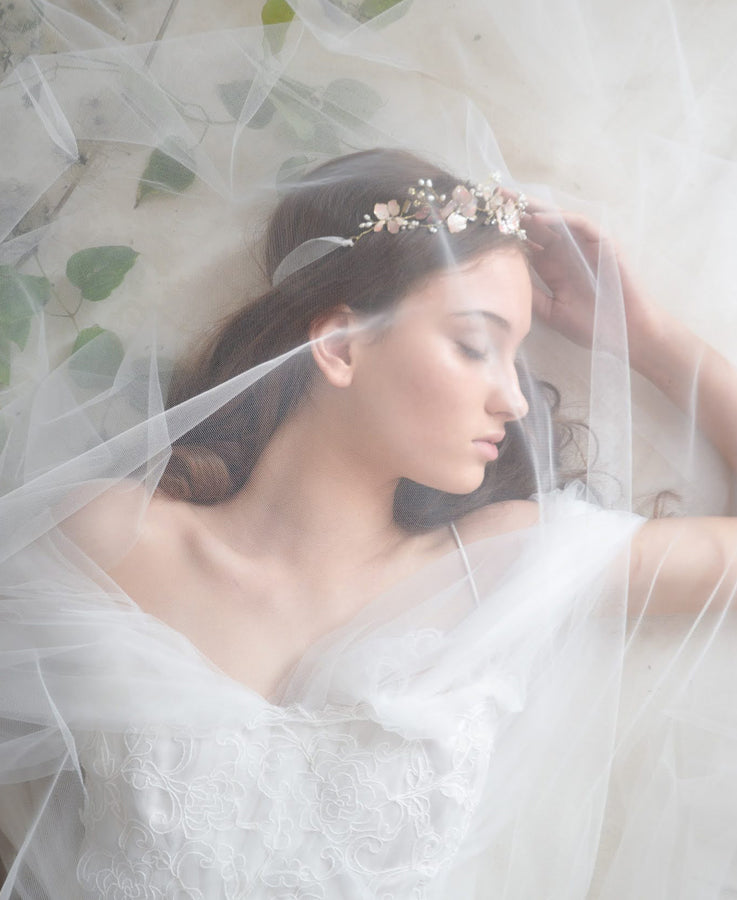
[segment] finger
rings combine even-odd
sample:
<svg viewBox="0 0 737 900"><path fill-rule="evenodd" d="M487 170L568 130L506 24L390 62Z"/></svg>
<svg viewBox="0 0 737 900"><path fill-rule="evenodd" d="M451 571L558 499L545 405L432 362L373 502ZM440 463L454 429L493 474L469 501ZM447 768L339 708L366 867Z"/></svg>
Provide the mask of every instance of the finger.
<svg viewBox="0 0 737 900"><path fill-rule="evenodd" d="M545 226L559 234L565 231L592 242L601 240L603 236L600 228L590 220L581 214L564 211L536 212L533 217L538 223Z"/></svg>
<svg viewBox="0 0 737 900"><path fill-rule="evenodd" d="M517 191L504 187L500 187L498 191L507 199L513 199L515 200L524 195L525 207L527 211L536 211L551 210L550 204L528 194Z"/></svg>
<svg viewBox="0 0 737 900"><path fill-rule="evenodd" d="M584 215L557 207L536 197L525 194L525 211L524 216L531 216L554 228L565 224L569 230L576 230L587 235L591 235L593 239L599 239L601 229ZM518 199L520 193L504 187L500 187L500 191L505 198Z"/></svg>
<svg viewBox="0 0 737 900"><path fill-rule="evenodd" d="M535 240L531 238L530 233L526 228L525 232L527 239L527 245L530 249L533 254L538 254L545 251L544 245L535 242Z"/></svg>
<svg viewBox="0 0 737 900"><path fill-rule="evenodd" d="M530 267L530 275L533 288L533 294L536 292L547 297L548 299L552 299L554 296L554 291L539 274L534 267Z"/></svg>
<svg viewBox="0 0 737 900"><path fill-rule="evenodd" d="M561 235L560 231L555 230L539 218L539 214L530 215L526 214L522 217L522 225L529 239L533 241L537 247L544 251L548 245L560 239Z"/></svg>
<svg viewBox="0 0 737 900"><path fill-rule="evenodd" d="M538 290L533 289L532 300L532 309L535 316L544 322L549 323L552 316L554 299L553 298Z"/></svg>
<svg viewBox="0 0 737 900"><path fill-rule="evenodd" d="M525 197L526 202L525 204L527 213L534 214L544 212L552 212L555 208L551 204L536 197L532 197L526 194Z"/></svg>

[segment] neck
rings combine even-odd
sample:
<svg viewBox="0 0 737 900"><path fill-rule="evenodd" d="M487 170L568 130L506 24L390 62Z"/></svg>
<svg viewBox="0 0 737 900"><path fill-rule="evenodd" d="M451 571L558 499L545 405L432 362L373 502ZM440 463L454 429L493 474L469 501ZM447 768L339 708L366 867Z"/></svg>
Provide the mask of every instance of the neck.
<svg viewBox="0 0 737 900"><path fill-rule="evenodd" d="M279 559L304 571L355 571L363 565L387 559L408 537L393 521L393 500L397 481L371 469L370 463L350 446L349 439L327 416L321 416L319 407L304 404L280 427L263 452L247 484L227 505L230 532L239 549L252 555Z"/></svg>

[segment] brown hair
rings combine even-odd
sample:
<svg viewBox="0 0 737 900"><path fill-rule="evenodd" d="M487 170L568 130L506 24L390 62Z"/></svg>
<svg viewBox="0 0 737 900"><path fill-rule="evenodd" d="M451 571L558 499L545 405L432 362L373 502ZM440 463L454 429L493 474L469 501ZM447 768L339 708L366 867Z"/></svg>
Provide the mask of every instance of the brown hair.
<svg viewBox="0 0 737 900"><path fill-rule="evenodd" d="M502 235L496 227L471 226L456 234L437 236L423 230L372 234L349 248L342 248L293 273L229 317L195 362L179 372L168 398L171 406L308 342L311 323L343 304L366 316L387 310L434 273L447 267L449 243L454 264L461 264L496 249L514 247L524 252L524 243L516 236ZM214 504L231 496L245 484L264 447L304 394L316 370L310 353L304 350L291 357L234 400L212 414L176 443L159 488L169 496L197 503ZM264 245L265 269L269 278L290 251L311 238L355 235L365 213L371 213L376 203L402 197L419 178L431 178L436 192L450 194L459 178L404 151L377 149L340 157L315 169L279 202L267 226ZM528 497L537 490L551 487L549 478L542 486L529 452L531 430L544 427L548 444L550 428L556 429L557 391L523 376L520 381L532 409L525 425L511 423L496 463L488 466L483 485L470 495L448 495L403 479L395 493L395 520L407 529L429 528L497 500Z"/></svg>

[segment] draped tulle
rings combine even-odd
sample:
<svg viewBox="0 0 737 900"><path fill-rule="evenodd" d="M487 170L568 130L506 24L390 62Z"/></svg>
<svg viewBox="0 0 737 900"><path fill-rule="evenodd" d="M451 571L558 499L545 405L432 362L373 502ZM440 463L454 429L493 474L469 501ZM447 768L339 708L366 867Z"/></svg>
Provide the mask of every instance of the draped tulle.
<svg viewBox="0 0 737 900"><path fill-rule="evenodd" d="M277 194L310 166L349 150L378 146L410 148L474 180L500 169L505 181L550 204L577 208L612 230L653 294L727 355L734 357L732 217L737 191L730 102L735 75L732 4L570 2L449 5L433 0L395 5L361 25L347 3L294 0L295 20L265 30L255 15L154 4L123 9L104 4L83 15L71 4L16 4L16 18L6 18L18 65L0 85L0 232L0 374L5 382L0 473L0 855L9 873L0 898L247 897L712 898L737 892L737 716L733 611L704 591L687 615L627 614L628 547L659 491L678 514L730 512L729 479L715 451L695 429L696 410L678 412L629 369L620 272L604 257L594 269L572 248L597 305L594 348L583 351L536 323L522 355L522 367L558 386L567 415L588 420L574 479L563 487L547 418L529 423L525 443L538 479L539 524L466 546L478 606L459 552L444 557L375 598L354 620L309 649L275 702L230 679L179 633L145 613L82 551L67 523L113 485L130 493L130 515L116 548L121 558L130 547L175 440L288 360L278 358L167 411L165 401L172 360L265 284L254 247ZM134 248L108 296L95 300L66 264L75 253L98 247Z"/></svg>

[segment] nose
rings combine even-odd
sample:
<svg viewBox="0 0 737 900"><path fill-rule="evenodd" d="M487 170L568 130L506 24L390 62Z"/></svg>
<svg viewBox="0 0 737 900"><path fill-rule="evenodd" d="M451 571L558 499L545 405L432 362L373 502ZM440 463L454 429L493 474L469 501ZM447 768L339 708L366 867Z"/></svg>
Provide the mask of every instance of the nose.
<svg viewBox="0 0 737 900"><path fill-rule="evenodd" d="M521 389L518 373L515 366L511 366L509 370L491 386L487 396L487 412L493 415L503 417L505 421L512 421L524 418L529 413L529 404Z"/></svg>

